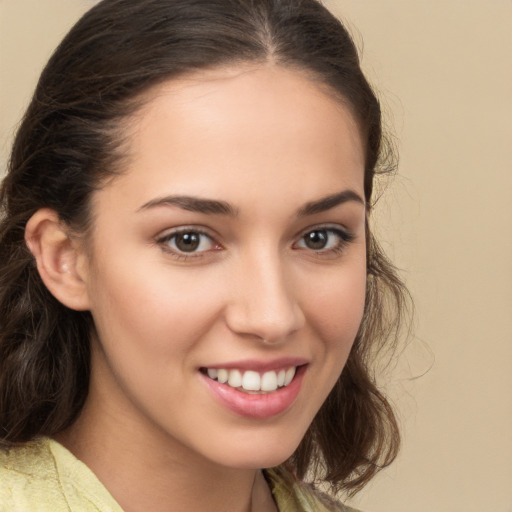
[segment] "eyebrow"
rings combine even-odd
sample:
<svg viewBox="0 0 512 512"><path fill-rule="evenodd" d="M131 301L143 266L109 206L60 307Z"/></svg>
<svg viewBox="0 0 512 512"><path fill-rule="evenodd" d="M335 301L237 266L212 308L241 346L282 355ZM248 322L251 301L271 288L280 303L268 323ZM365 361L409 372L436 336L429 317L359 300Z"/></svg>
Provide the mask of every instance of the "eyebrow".
<svg viewBox="0 0 512 512"><path fill-rule="evenodd" d="M360 203L364 206L365 202L359 194L352 190L344 190L344 191L331 195L325 197L315 201L307 203L299 209L298 214L299 217L309 216L327 211L346 202L353 201Z"/></svg>
<svg viewBox="0 0 512 512"><path fill-rule="evenodd" d="M176 206L184 210L206 214L223 215L234 217L238 216L238 210L228 203L224 201L200 198L191 196L167 196L151 200L138 209L140 211L167 205ZM352 190L344 190L344 191L307 203L297 211L297 217L304 217L324 212L349 201L354 201L364 205L366 204L359 194Z"/></svg>
<svg viewBox="0 0 512 512"><path fill-rule="evenodd" d="M206 214L225 215L235 217L238 215L238 211L228 203L224 201L213 200L189 196L165 196L167 197L157 198L146 203L139 209L139 211L167 205L176 206L184 210Z"/></svg>

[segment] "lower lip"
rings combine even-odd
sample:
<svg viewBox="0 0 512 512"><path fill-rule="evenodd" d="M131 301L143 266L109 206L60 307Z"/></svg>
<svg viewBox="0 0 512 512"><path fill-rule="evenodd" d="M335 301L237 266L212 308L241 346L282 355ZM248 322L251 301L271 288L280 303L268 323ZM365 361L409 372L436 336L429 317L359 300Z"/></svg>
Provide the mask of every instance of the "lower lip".
<svg viewBox="0 0 512 512"><path fill-rule="evenodd" d="M222 384L201 373L200 375L219 402L233 412L244 417L258 419L263 419L270 418L284 412L294 403L301 388L303 376L306 368L303 366L298 368L295 376L290 384L275 391L263 394L251 394L242 392L225 384Z"/></svg>

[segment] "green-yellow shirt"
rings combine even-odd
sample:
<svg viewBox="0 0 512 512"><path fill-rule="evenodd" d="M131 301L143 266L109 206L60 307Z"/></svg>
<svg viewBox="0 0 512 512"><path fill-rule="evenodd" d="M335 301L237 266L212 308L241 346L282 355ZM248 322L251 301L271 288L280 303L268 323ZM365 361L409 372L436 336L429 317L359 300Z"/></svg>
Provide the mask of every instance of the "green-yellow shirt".
<svg viewBox="0 0 512 512"><path fill-rule="evenodd" d="M47 438L43 438L6 451L0 449L0 512L124 512L114 499L89 468L75 457L59 443ZM330 504L307 487L297 484L289 485L275 472L269 471L267 474L279 512L357 512L342 505Z"/></svg>

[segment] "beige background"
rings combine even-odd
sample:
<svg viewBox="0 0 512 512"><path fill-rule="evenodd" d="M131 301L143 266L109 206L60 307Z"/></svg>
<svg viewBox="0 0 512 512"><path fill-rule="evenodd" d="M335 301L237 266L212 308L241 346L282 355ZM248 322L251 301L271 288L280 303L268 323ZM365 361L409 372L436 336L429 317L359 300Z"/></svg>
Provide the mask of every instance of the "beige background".
<svg viewBox="0 0 512 512"><path fill-rule="evenodd" d="M363 65L383 98L388 120L400 141L400 175L391 183L379 208L380 229L387 248L403 270L415 299L417 311L415 337L401 356L388 388L399 408L405 436L404 448L397 462L383 473L354 501L367 512L512 512L512 213L511 62L512 0L331 0L326 3L348 22L363 53ZM69 27L94 0L0 0L0 164L3 169L11 137L44 62Z"/></svg>

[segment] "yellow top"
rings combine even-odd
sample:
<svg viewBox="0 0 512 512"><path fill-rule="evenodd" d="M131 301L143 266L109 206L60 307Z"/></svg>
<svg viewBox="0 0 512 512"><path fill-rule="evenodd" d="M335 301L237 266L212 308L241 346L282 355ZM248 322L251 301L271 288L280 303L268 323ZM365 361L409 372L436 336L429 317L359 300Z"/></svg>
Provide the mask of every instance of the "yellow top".
<svg viewBox="0 0 512 512"><path fill-rule="evenodd" d="M0 450L0 512L123 512L118 504L89 468L75 457L59 443L48 438L43 438L8 450ZM279 512L357 512L347 507L330 503L306 487L298 484L287 485L277 472L268 471L267 474Z"/></svg>

